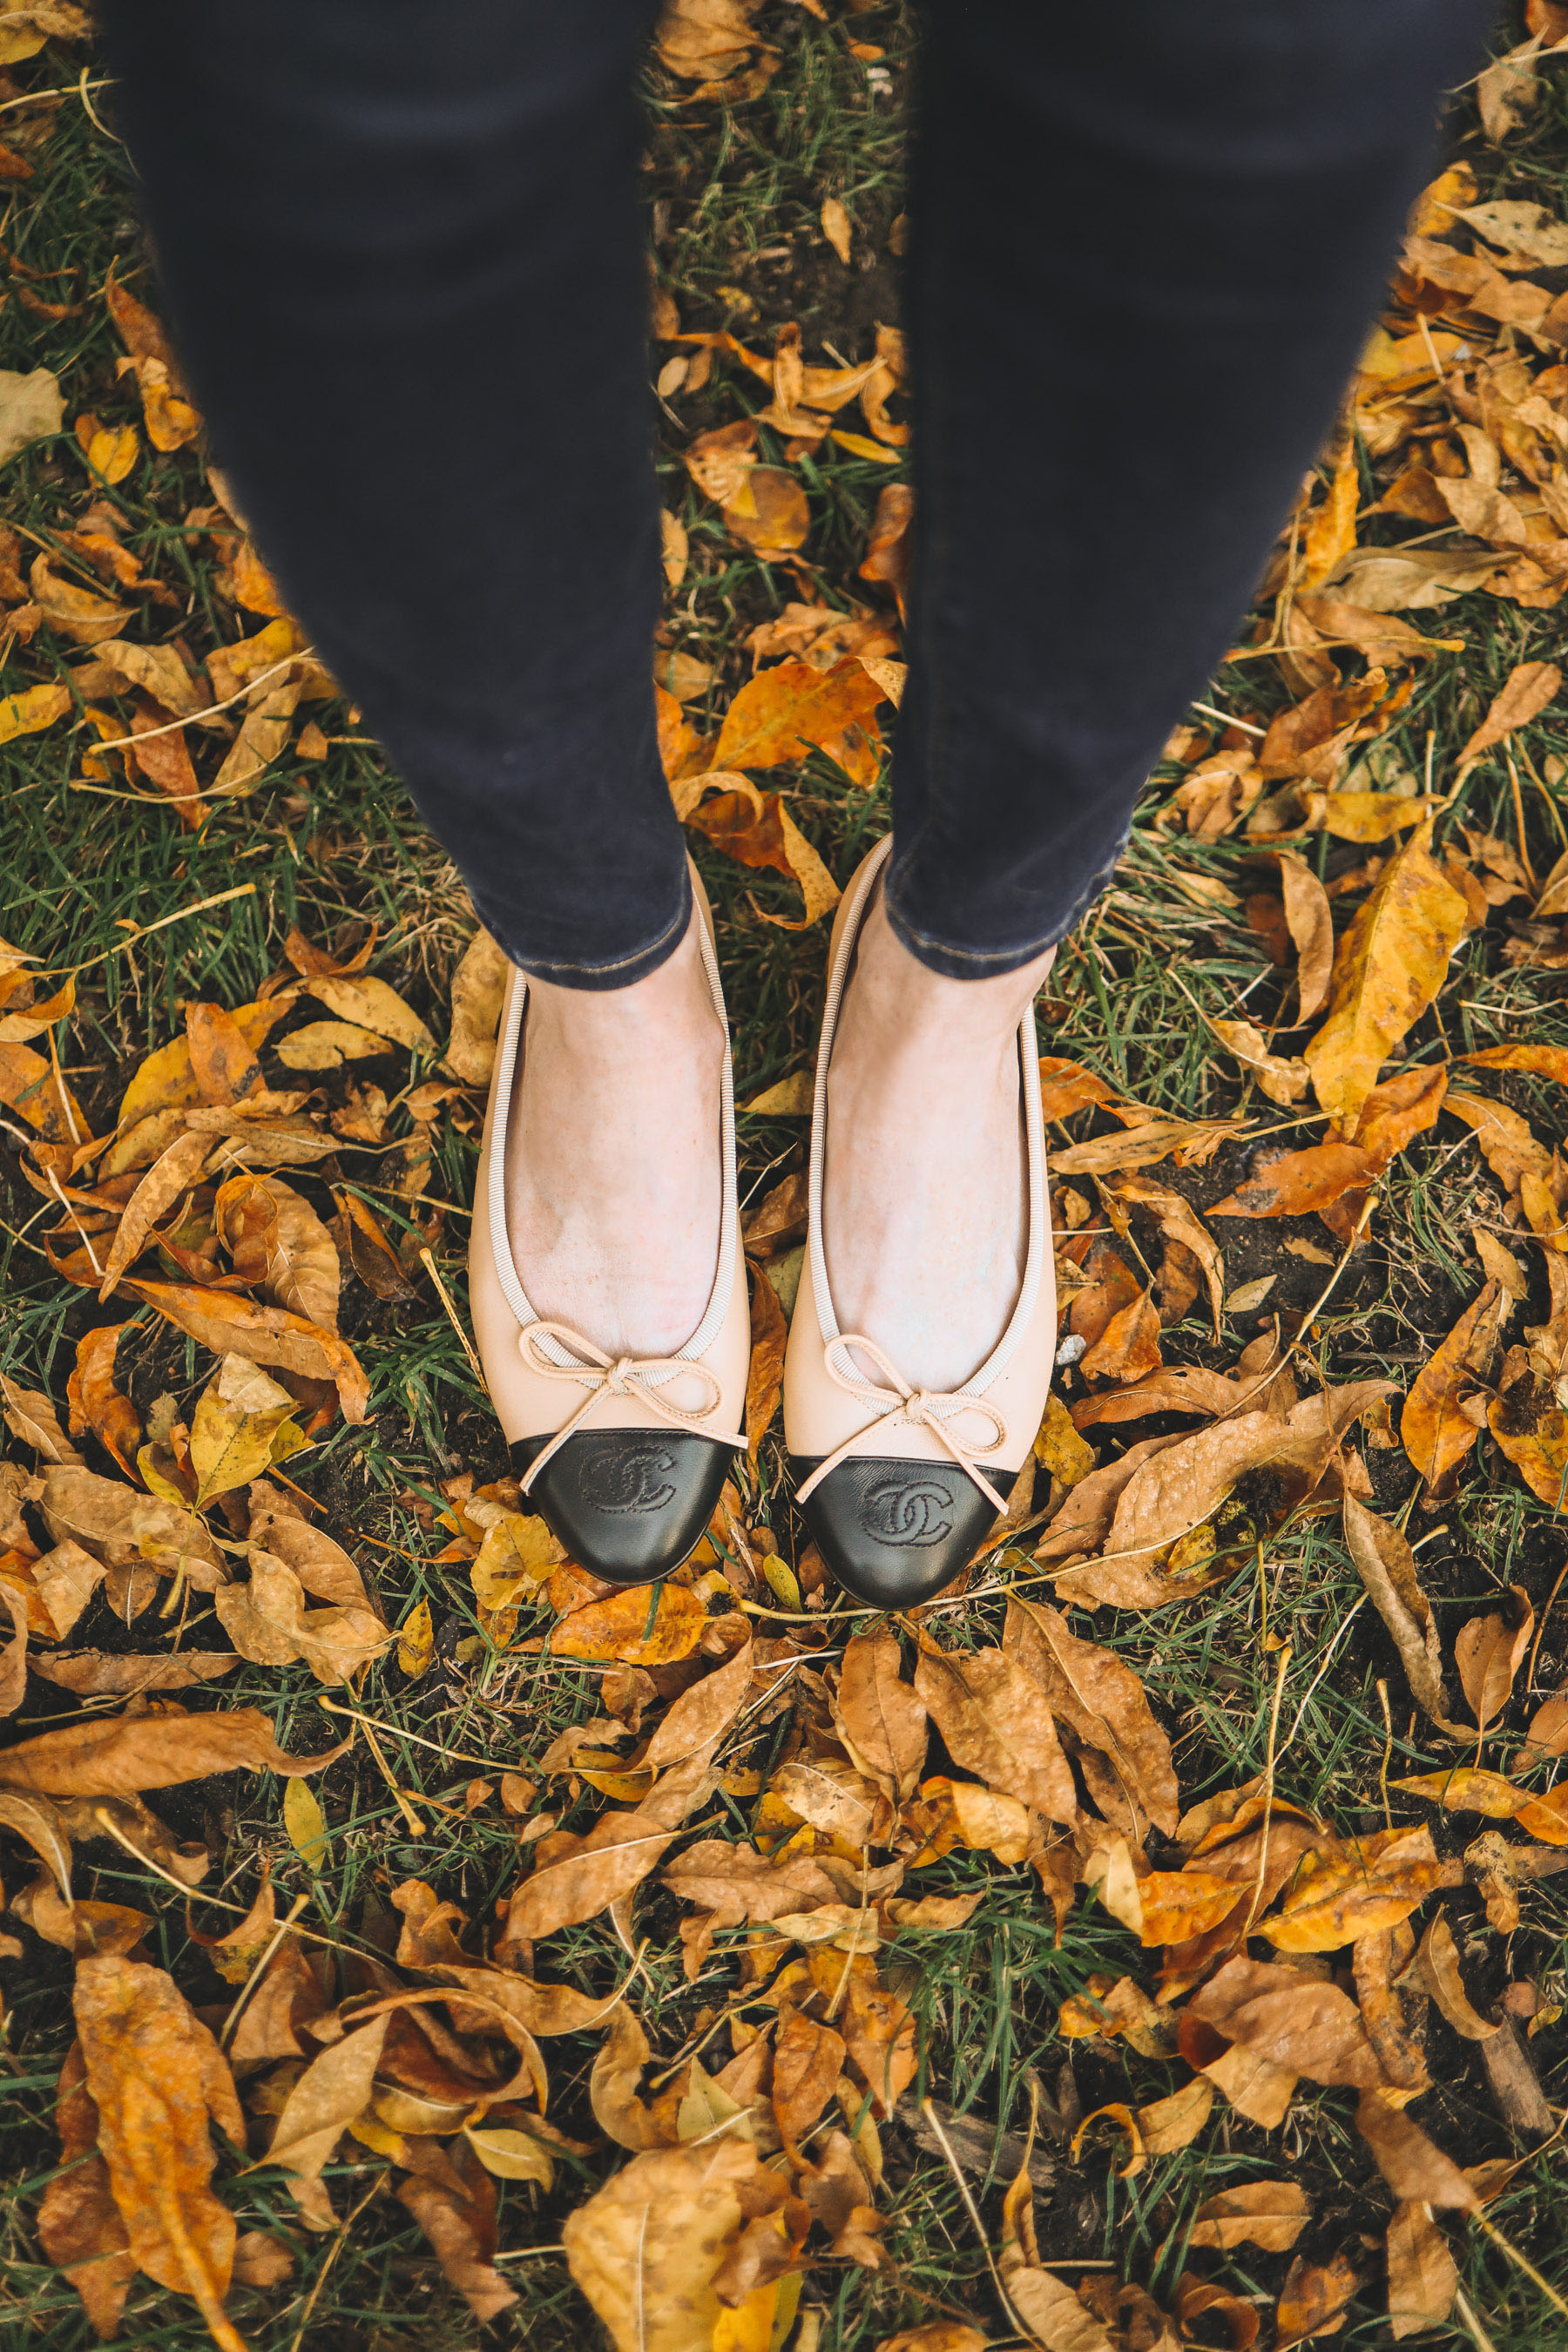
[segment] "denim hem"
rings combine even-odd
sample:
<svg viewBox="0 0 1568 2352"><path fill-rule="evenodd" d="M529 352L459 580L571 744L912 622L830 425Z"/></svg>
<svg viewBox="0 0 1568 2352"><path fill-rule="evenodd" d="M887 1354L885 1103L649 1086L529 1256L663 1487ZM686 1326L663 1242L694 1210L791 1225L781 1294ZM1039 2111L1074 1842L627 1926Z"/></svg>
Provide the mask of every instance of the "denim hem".
<svg viewBox="0 0 1568 2352"><path fill-rule="evenodd" d="M994 949L972 949L938 937L913 925L899 903L895 879L884 884L883 901L889 924L900 941L919 962L942 976L966 980L1000 976L1017 970L1063 941L1110 882L1129 836L1124 832L1112 853L1063 917L1047 924L1044 931L1032 942Z"/></svg>
<svg viewBox="0 0 1568 2352"><path fill-rule="evenodd" d="M494 923L486 922L512 963L527 976L561 987L589 992L608 992L628 987L655 971L676 951L689 924L693 902L689 871L683 863L681 870L682 906L675 919L649 943L609 962L558 961L519 952Z"/></svg>

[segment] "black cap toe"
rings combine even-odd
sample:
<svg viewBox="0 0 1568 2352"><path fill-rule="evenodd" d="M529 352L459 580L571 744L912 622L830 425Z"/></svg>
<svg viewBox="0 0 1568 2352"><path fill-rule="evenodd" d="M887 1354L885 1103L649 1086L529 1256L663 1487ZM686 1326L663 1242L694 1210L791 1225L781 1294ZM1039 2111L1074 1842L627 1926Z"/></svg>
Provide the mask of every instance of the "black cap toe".
<svg viewBox="0 0 1568 2352"><path fill-rule="evenodd" d="M996 1514L987 1497L958 1465L852 1454L830 1472L800 1508L828 1570L847 1591L864 1603L891 1610L918 1604L940 1591L968 1565L991 1528ZM818 1465L811 1459L790 1456L790 1472L797 1487ZM1018 1474L986 1470L990 1482L1005 1498Z"/></svg>
<svg viewBox="0 0 1568 2352"><path fill-rule="evenodd" d="M542 1517L575 1562L588 1572L614 1583L635 1585L653 1581L680 1567L705 1533L735 1457L733 1448L711 1439L676 1430L581 1430L543 1466L523 1503ZM551 1442L549 1434L516 1441L509 1450L512 1471L521 1477Z"/></svg>

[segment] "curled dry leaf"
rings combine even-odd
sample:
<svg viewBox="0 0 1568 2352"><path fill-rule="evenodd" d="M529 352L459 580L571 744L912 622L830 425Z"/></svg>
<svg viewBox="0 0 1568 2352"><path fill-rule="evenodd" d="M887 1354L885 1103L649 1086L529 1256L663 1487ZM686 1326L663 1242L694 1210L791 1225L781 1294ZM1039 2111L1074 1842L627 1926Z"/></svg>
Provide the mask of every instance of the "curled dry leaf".
<svg viewBox="0 0 1568 2352"><path fill-rule="evenodd" d="M467 1085L488 1086L493 1066L500 1015L510 966L502 949L482 927L469 942L453 977L451 998L451 1032L446 1057L447 1067Z"/></svg>
<svg viewBox="0 0 1568 2352"><path fill-rule="evenodd" d="M1072 1635L1061 1612L1016 1595L1009 1601L1003 1639L1003 1650L1018 1658L1044 1693L1052 1714L1088 1745L1106 1754L1126 1792L1152 1824L1168 1835L1175 1831L1180 1807L1169 1739L1155 1719L1139 1678L1112 1653Z"/></svg>
<svg viewBox="0 0 1568 2352"><path fill-rule="evenodd" d="M1344 1135L1353 1139L1363 1108L1387 1055L1435 998L1468 921L1468 904L1429 855L1430 824L1426 822L1384 868L1336 951L1328 1017L1304 1051L1319 1099Z"/></svg>
<svg viewBox="0 0 1568 2352"><path fill-rule="evenodd" d="M1285 1966L1239 1957L1230 1960L1190 1999L1184 2017L1209 2025L1249 2054L1318 2083L1368 2086L1382 2078L1356 2003L1335 1985Z"/></svg>
<svg viewBox="0 0 1568 2352"><path fill-rule="evenodd" d="M83 1457L68 1439L50 1399L42 1392L23 1387L7 1375L0 1374L0 1399L6 1424L21 1443L31 1447L46 1464L83 1465Z"/></svg>
<svg viewBox="0 0 1568 2352"><path fill-rule="evenodd" d="M784 1355L789 1329L784 1309L767 1271L752 1261L749 1265L751 1280L751 1333L752 1351L748 1373L744 1422L749 1454L754 1456L759 1441L772 1422L782 1392Z"/></svg>
<svg viewBox="0 0 1568 2352"><path fill-rule="evenodd" d="M1303 1024L1314 1016L1328 997L1332 968L1334 947L1331 908L1321 882L1306 862L1293 851L1279 851L1278 856L1286 920L1298 957L1298 1019Z"/></svg>
<svg viewBox="0 0 1568 2352"><path fill-rule="evenodd" d="M1340 2333L1349 2315L1349 2304L1362 2284L1357 2273L1342 2252L1325 2265L1310 2264L1299 2256L1291 2263L1276 2310L1276 2343L1279 2352L1289 2346L1320 2336Z"/></svg>
<svg viewBox="0 0 1568 2352"><path fill-rule="evenodd" d="M1436 1727L1452 1737L1468 1737L1449 1719L1449 1701L1443 1686L1440 1642L1431 1606L1418 1580L1413 1551L1402 1531L1373 1514L1347 1491L1342 1501L1347 1548L1365 1587L1397 1648L1413 1696Z"/></svg>
<svg viewBox="0 0 1568 2352"><path fill-rule="evenodd" d="M133 1698L147 1694L195 1687L223 1677L241 1662L235 1652L184 1650L166 1656L110 1654L98 1651L43 1654L31 1659L31 1671L48 1683L80 1696Z"/></svg>
<svg viewBox="0 0 1568 2352"><path fill-rule="evenodd" d="M1462 747L1456 773L1456 784L1467 772L1515 730L1535 719L1556 698L1562 686L1563 671L1554 664L1531 660L1515 665L1479 725Z"/></svg>
<svg viewBox="0 0 1568 2352"><path fill-rule="evenodd" d="M55 1541L74 1540L112 1570L148 1568L166 1576L183 1572L198 1591L212 1591L227 1577L222 1559L202 1521L192 1513L81 1468L68 1465L46 1471L39 1509Z"/></svg>
<svg viewBox="0 0 1568 2352"><path fill-rule="evenodd" d="M1363 2091L1355 2112L1356 2127L1365 2140L1395 2200L1469 2211L1477 2210L1482 2200L1462 2170L1444 2154L1404 2109L1405 2093L1375 2085Z"/></svg>
<svg viewBox="0 0 1568 2352"><path fill-rule="evenodd" d="M1244 1072L1252 1076L1266 1097L1280 1107L1291 1107L1303 1097L1310 1081L1310 1073L1303 1060L1283 1058L1271 1052L1267 1035L1251 1022L1245 1019L1218 1019L1207 1015L1208 1025L1223 1047L1242 1066Z"/></svg>
<svg viewBox="0 0 1568 2352"><path fill-rule="evenodd" d="M304 2179L318 2180L343 2130L369 2104L390 2021L385 2014L348 2033L316 2055L293 2085L278 2117L267 2160Z"/></svg>
<svg viewBox="0 0 1568 2352"><path fill-rule="evenodd" d="M1384 1931L1407 1916L1441 1883L1442 1870L1426 1824L1416 1828L1384 1831L1323 1853L1303 1854L1279 1915L1259 1923L1258 1932L1282 1952L1333 1951L1362 1937Z"/></svg>
<svg viewBox="0 0 1568 2352"><path fill-rule="evenodd" d="M1448 2024L1465 2039L1479 2042L1489 2040L1500 2031L1499 2025L1480 2016L1470 2002L1464 1988L1456 1942L1447 1919L1440 1913L1430 1921L1418 1948L1415 1961L1429 1992Z"/></svg>
<svg viewBox="0 0 1568 2352"><path fill-rule="evenodd" d="M353 1350L336 1334L279 1307L260 1307L232 1294L162 1282L136 1281L130 1286L178 1328L220 1355L235 1353L304 1378L333 1382L345 1421L363 1424L368 1411L369 1383Z"/></svg>
<svg viewBox="0 0 1568 2352"><path fill-rule="evenodd" d="M572 1851L542 1862L510 1898L508 1926L510 1938L536 1938L594 1916L631 1893L656 1867L687 1814L703 1800L711 1785L710 1765L719 1741L713 1738L661 1774L647 1797L632 1809L606 1811Z"/></svg>
<svg viewBox="0 0 1568 2352"><path fill-rule="evenodd" d="M331 1333L336 1331L341 1278L340 1258L326 1227L306 1200L276 1174L264 1178L244 1172L224 1181L214 1201L214 1222L229 1253L235 1272L246 1282L261 1288L278 1306Z"/></svg>
<svg viewBox="0 0 1568 2352"><path fill-rule="evenodd" d="M226 1583L214 1597L217 1617L241 1657L254 1664L279 1667L302 1659L323 1684L346 1683L391 1643L394 1637L367 1608L334 1607L306 1610L300 1580L289 1567L257 1544L248 1547L249 1581Z"/></svg>
<svg viewBox="0 0 1568 2352"><path fill-rule="evenodd" d="M75 1365L67 1385L70 1431L78 1436L92 1432L130 1478L136 1477L135 1461L143 1440L139 1416L129 1398L115 1384L118 1344L128 1325L93 1327L78 1343Z"/></svg>
<svg viewBox="0 0 1568 2352"><path fill-rule="evenodd" d="M160 1218L199 1177L213 1145L210 1136L188 1131L175 1139L146 1171L128 1202L104 1260L104 1276L98 1294L101 1303L110 1296L126 1269L142 1254Z"/></svg>
<svg viewBox="0 0 1568 2352"><path fill-rule="evenodd" d="M189 1716L170 1705L156 1714L98 1717L39 1735L0 1752L0 1788L50 1797L131 1797L232 1769L268 1769L289 1778L323 1769L346 1750L348 1740L313 1756L293 1757L278 1748L268 1717L251 1707Z"/></svg>
<svg viewBox="0 0 1568 2352"><path fill-rule="evenodd" d="M1483 1731L1509 1703L1515 1676L1528 1647L1535 1622L1534 1612L1521 1586L1510 1587L1510 1607L1507 1613L1493 1612L1468 1621L1455 1638L1455 1658L1465 1696Z"/></svg>
<svg viewBox="0 0 1568 2352"><path fill-rule="evenodd" d="M1246 2184L1213 2195L1199 2205L1188 2240L1189 2247L1227 2251L1240 2244L1254 2244L1269 2252L1287 2252L1293 2246L1310 2219L1310 2202L1305 2190L1293 2181L1264 2180Z"/></svg>
<svg viewBox="0 0 1568 2352"><path fill-rule="evenodd" d="M355 976L310 974L305 984L308 992L341 1020L371 1032L411 1050L437 1057L436 1041L426 1024L387 982L363 972Z"/></svg>
<svg viewBox="0 0 1568 2352"><path fill-rule="evenodd" d="M251 1483L265 1468L296 1452L304 1441L292 1417L296 1409L293 1398L257 1365L239 1354L226 1356L199 1399L191 1421L189 1444L191 1465L197 1482L196 1503L201 1508L219 1496Z"/></svg>
<svg viewBox="0 0 1568 2352"><path fill-rule="evenodd" d="M360 1570L340 1545L304 1518L292 1496L265 1481L258 1481L250 1487L249 1538L285 1562L299 1579L306 1592L342 1609L374 1610Z"/></svg>
<svg viewBox="0 0 1568 2352"><path fill-rule="evenodd" d="M464 2296L476 2318L485 2324L516 2303L516 2294L493 2264L499 2241L496 2192L491 2179L475 2149L465 2142L455 2143L449 2154L429 2137L405 2138L400 2161L410 2168L394 2193L415 2218L436 2252L445 2278Z"/></svg>

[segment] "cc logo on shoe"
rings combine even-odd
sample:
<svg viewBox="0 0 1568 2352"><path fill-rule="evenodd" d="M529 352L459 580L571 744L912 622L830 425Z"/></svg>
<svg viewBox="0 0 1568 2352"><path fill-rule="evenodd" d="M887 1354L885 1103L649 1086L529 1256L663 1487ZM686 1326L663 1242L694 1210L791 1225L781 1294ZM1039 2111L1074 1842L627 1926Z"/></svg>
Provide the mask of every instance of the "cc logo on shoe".
<svg viewBox="0 0 1568 2352"><path fill-rule="evenodd" d="M596 1452L583 1464L578 1486L582 1500L595 1510L616 1513L648 1512L664 1507L675 1499L676 1487L668 1482L667 1474L674 1468L674 1457L668 1448L657 1440L641 1446L621 1446Z"/></svg>
<svg viewBox="0 0 1568 2352"><path fill-rule="evenodd" d="M917 1485L889 1480L868 1490L862 1502L861 1521L866 1532L885 1544L897 1547L934 1544L952 1533L952 1494L947 1486L933 1480Z"/></svg>

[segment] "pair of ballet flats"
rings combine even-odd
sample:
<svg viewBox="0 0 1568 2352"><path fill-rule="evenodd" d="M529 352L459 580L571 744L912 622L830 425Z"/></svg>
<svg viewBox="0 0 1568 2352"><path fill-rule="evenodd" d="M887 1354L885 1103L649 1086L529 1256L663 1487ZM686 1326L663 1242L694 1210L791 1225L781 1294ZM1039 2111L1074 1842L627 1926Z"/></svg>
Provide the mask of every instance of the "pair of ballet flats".
<svg viewBox="0 0 1568 2352"><path fill-rule="evenodd" d="M994 1351L961 1389L938 1392L913 1386L871 1337L839 1328L824 1243L822 1203L827 1135L826 1075L857 942L891 844L885 839L863 860L841 902L834 926L812 1120L806 1247L784 1360L784 1411L787 1459L796 1501L828 1570L854 1598L875 1608L907 1608L939 1591L966 1566L1011 1495L1045 1411L1055 1347L1055 1303L1033 1009L1020 1022L1017 1042L1029 1231L1023 1277L1014 1311ZM522 1288L508 1235L504 1181L506 1139L526 1037L526 981L513 971L503 1007L479 1174L470 1248L470 1298L478 1351L524 1496L582 1567L616 1584L650 1583L681 1565L706 1532L737 1453L742 1451L751 1328L736 1182L735 1114L728 1053L724 1057L721 1110L721 1223L715 1282L701 1320L684 1346L670 1355L612 1359L566 1321L538 1317ZM702 961L717 1013L726 1020L710 908L693 870Z"/></svg>

